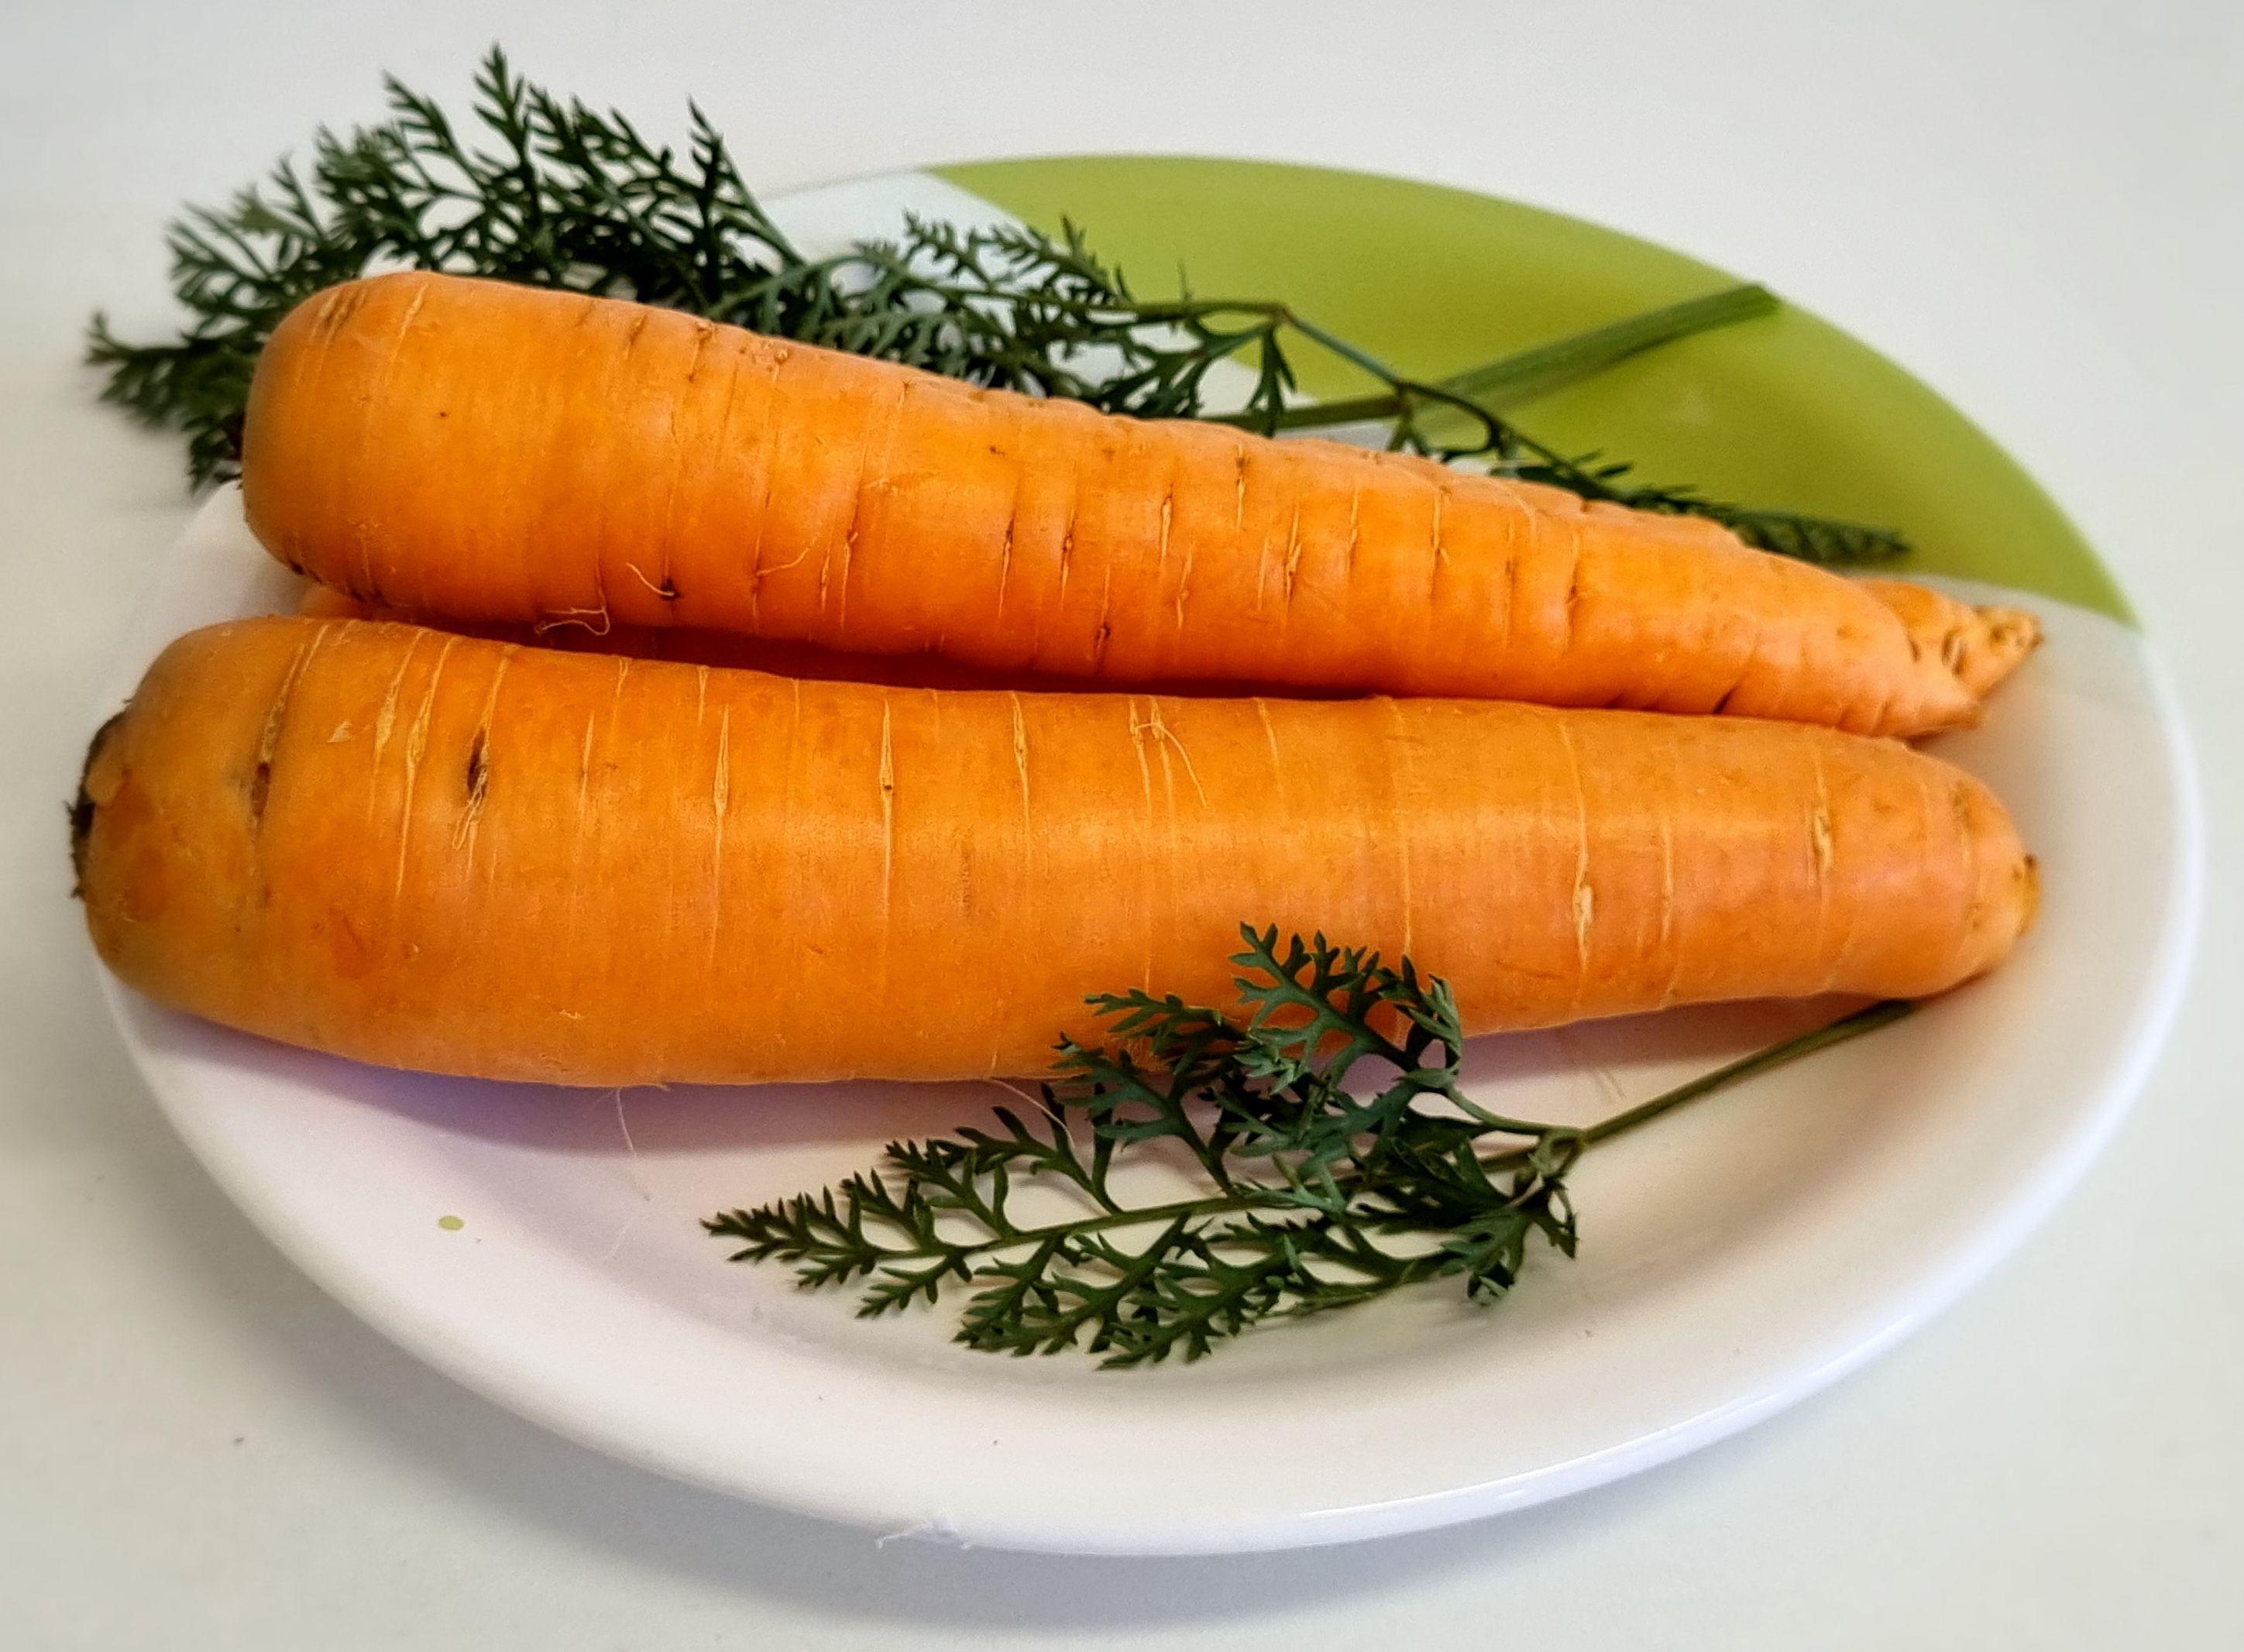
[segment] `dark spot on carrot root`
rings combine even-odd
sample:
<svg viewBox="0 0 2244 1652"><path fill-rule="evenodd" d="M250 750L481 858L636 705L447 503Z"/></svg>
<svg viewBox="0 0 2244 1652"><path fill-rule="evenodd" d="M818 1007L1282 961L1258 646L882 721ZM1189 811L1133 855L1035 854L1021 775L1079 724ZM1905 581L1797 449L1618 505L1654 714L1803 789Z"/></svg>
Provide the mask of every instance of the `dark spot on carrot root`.
<svg viewBox="0 0 2244 1652"><path fill-rule="evenodd" d="M121 711L105 721L93 735L87 750L76 796L67 808L70 825L73 879L72 897L82 899L87 848L98 807L89 792L87 784L92 767L126 713Z"/></svg>
<svg viewBox="0 0 2244 1652"><path fill-rule="evenodd" d="M486 736L480 730L474 738L468 755L465 775L467 799L470 807L480 806L488 789L489 772Z"/></svg>
<svg viewBox="0 0 2244 1652"><path fill-rule="evenodd" d="M251 831L260 828L269 795L272 771L272 764L269 759L260 759L253 766L249 786L248 799Z"/></svg>

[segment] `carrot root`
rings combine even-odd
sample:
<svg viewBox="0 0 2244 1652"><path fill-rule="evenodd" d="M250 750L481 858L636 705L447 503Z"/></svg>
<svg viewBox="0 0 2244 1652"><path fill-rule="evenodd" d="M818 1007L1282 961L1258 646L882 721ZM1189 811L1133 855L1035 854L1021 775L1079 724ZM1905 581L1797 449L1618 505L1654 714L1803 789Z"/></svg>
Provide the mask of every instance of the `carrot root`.
<svg viewBox="0 0 2244 1652"><path fill-rule="evenodd" d="M1864 583L1752 549L1710 521L1633 512L1551 489L1319 441L1276 442L1206 422L1112 418L1078 404L1010 394L621 301L409 271L346 284L310 298L279 327L260 361L248 407L243 479L249 524L281 561L351 595L455 624L722 631L862 656L941 655L969 669L1137 686L1183 681L1742 715L1909 736L1965 723L2031 642L2030 624L1896 582Z"/></svg>
<svg viewBox="0 0 2244 1652"><path fill-rule="evenodd" d="M2035 873L2001 804L1976 779L1901 745L1799 725L1449 700L1316 702L909 690L532 649L382 623L280 617L211 628L173 644L91 754L75 822L80 882L96 946L122 980L167 1004L283 1041L399 1067L574 1084L970 1076L1041 1070L1057 1034L1095 1035L1085 994L1136 985L1228 1004L1228 955L1242 920L1358 938L1450 980L1469 1028L1487 1032L1741 996L1937 993L1998 962L2032 917Z"/></svg>

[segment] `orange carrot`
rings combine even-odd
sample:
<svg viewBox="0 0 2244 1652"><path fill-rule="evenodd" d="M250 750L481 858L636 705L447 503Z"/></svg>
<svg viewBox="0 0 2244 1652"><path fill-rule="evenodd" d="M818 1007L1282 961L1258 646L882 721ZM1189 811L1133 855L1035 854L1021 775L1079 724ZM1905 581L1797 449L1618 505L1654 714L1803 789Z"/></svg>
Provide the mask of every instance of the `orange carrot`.
<svg viewBox="0 0 2244 1652"><path fill-rule="evenodd" d="M1999 961L2031 916L2033 870L2001 805L1974 779L1898 744L1796 725L1446 700L1229 700L903 690L524 648L389 624L285 617L211 627L173 644L90 755L73 834L88 922L102 955L125 981L169 1005L282 1040L399 1067L580 1084L1020 1074L1043 1068L1058 1032L1092 1033L1084 994L1135 984L1227 1004L1227 956L1242 919L1361 939L1449 978L1474 1030L1536 1026L1694 1001L1835 992L1916 996L1942 990Z"/></svg>
<svg viewBox="0 0 2244 1652"><path fill-rule="evenodd" d="M2031 617L1890 583L1860 583L1750 549L1710 522L1587 506L1569 494L1319 441L1273 442L1206 422L1132 421L763 337L666 309L456 277L408 272L340 286L308 300L277 329L260 364L248 408L243 483L251 527L280 559L355 596L468 623L695 627L869 654L937 654L976 667L1132 684L1199 679L1779 718L1905 736L1964 722L2037 640Z"/></svg>

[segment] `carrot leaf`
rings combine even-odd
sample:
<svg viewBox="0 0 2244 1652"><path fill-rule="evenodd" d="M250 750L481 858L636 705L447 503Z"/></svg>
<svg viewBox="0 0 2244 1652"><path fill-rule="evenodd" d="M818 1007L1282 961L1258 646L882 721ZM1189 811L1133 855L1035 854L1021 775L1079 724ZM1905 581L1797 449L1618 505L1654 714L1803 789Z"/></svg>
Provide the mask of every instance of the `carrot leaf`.
<svg viewBox="0 0 2244 1652"><path fill-rule="evenodd" d="M956 1340L979 1351L1021 1355L1079 1350L1112 1368L1200 1358L1255 1325L1351 1307L1427 1281L1457 1280L1468 1301L1494 1304L1517 1285L1538 1243L1571 1258L1578 1237L1566 1177L1582 1154L1700 1096L1899 1018L1910 1006L1885 1002L1746 1057L1587 1127L1512 1118L1484 1109L1463 1087L1463 1034L1447 985L1366 950L1246 927L1232 1015L1139 990L1091 1000L1108 1019L1109 1042L1096 1048L1065 1040L1031 1114L995 1109L996 1127L966 1126L947 1138L889 1144L880 1164L826 1189L709 1217L706 1231L736 1245L730 1259L787 1264L803 1289L856 1285L861 1317L878 1317L963 1292Z"/></svg>

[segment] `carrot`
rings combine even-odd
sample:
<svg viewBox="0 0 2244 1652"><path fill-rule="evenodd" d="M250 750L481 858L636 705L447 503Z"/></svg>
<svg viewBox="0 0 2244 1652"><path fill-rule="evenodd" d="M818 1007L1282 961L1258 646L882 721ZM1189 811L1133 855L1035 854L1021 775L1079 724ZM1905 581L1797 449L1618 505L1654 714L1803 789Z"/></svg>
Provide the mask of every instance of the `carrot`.
<svg viewBox="0 0 2244 1652"><path fill-rule="evenodd" d="M1710 522L1588 505L1560 491L1318 441L1273 442L1206 422L1132 421L791 343L632 303L422 273L402 273L336 287L305 302L278 327L260 363L247 410L243 482L250 525L281 561L362 598L469 623L696 627L869 654L940 655L976 667L1132 684L1201 679L1779 718L1905 736L1974 720L1982 694L2018 664L2038 636L2030 617L1896 584L1862 583L1750 549Z"/></svg>
<svg viewBox="0 0 2244 1652"><path fill-rule="evenodd" d="M1945 988L1999 961L2031 918L2035 879L2007 814L1978 781L1903 745L1804 725L1453 700L1236 700L905 690L524 648L390 624L286 617L218 625L175 642L90 753L73 837L88 921L101 954L124 981L169 1005L287 1042L399 1067L578 1084L1018 1075L1044 1068L1056 1033L1092 1034L1084 994L1136 983L1214 1004L1232 1001L1224 962L1242 919L1363 939L1449 979L1473 1030L1537 1026L1695 1001L1831 992L1917 996Z"/></svg>

